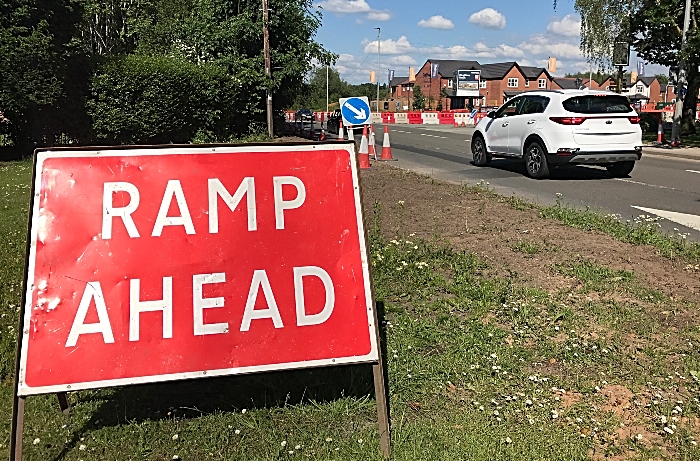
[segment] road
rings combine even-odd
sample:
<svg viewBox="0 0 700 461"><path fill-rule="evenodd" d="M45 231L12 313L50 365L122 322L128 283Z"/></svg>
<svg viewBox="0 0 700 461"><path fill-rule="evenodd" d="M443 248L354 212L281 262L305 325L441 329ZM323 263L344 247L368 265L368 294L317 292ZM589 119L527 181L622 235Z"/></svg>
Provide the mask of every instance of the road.
<svg viewBox="0 0 700 461"><path fill-rule="evenodd" d="M555 204L559 193L563 203L580 208L589 207L601 212L618 214L625 220L632 220L642 214L654 215L637 207L671 217L675 222L661 220L665 230L687 233L689 239L700 242L700 162L645 154L628 178L612 179L604 168L591 166L575 166L554 170L548 180L534 180L526 176L523 163L508 159L494 159L489 167L482 168L474 166L471 162L470 140L473 129L434 125L389 125L392 154L400 167L439 179L471 185L484 181L499 193L507 196L514 195L539 204ZM378 149L382 139L383 126L376 127ZM666 212L687 214L692 216L677 216ZM679 221L689 225L684 226Z"/></svg>

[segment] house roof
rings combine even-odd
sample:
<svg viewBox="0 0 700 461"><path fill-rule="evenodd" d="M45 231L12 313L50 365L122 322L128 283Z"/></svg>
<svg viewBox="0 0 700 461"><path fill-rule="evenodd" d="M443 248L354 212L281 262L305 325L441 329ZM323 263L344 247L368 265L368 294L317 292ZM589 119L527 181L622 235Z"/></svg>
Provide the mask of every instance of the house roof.
<svg viewBox="0 0 700 461"><path fill-rule="evenodd" d="M483 77L489 79L503 79L507 74L514 66L520 68L514 60L513 62L493 63L481 65L480 67Z"/></svg>
<svg viewBox="0 0 700 461"><path fill-rule="evenodd" d="M439 65L438 72L442 77L447 78L452 78L455 71L460 70L465 70L480 69L481 65L476 61L452 60L436 60L432 59L428 62Z"/></svg>
<svg viewBox="0 0 700 461"><path fill-rule="evenodd" d="M554 78L552 81L562 89L579 89L576 85L576 78Z"/></svg>
<svg viewBox="0 0 700 461"><path fill-rule="evenodd" d="M408 80L408 79L407 75L406 77L395 77L391 79L390 83L390 87L394 87L399 85L400 84L404 83L404 81Z"/></svg>
<svg viewBox="0 0 700 461"><path fill-rule="evenodd" d="M509 98L516 96L524 92L523 90L505 90L504 93L505 96Z"/></svg>
<svg viewBox="0 0 700 461"><path fill-rule="evenodd" d="M638 77L638 81L640 81L644 83L647 87L651 86L651 85L656 78L656 77L651 76L653 77Z"/></svg>
<svg viewBox="0 0 700 461"><path fill-rule="evenodd" d="M544 72L547 76L547 77L551 78L550 74L548 73L547 69L538 67L528 66L519 66L526 78L530 79L534 79L540 76Z"/></svg>

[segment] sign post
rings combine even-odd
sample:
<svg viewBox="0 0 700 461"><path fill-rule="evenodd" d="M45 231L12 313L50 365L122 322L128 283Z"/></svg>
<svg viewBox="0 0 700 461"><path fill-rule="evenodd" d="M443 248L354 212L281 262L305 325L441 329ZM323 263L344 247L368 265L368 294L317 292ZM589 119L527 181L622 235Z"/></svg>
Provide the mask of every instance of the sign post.
<svg viewBox="0 0 700 461"><path fill-rule="evenodd" d="M373 365L382 454L389 456L389 420L380 347L378 318L374 302L354 143L270 144L228 146L167 146L101 149L49 149L36 152L14 398L10 460L21 460L25 397L56 392L62 409L67 409L66 391L334 365L367 363Z"/></svg>

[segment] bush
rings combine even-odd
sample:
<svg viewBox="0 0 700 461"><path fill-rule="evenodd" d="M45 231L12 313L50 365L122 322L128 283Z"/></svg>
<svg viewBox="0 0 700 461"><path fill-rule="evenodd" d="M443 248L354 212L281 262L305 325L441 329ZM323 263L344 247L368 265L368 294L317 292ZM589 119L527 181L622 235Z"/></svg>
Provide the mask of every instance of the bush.
<svg viewBox="0 0 700 461"><path fill-rule="evenodd" d="M206 132L209 139L226 139L233 133L236 110L237 83L219 67L209 64L196 64L177 58L161 56L127 55L108 60L95 74L91 83L91 94L87 104L95 132L99 140L120 144L143 143L186 143Z"/></svg>
<svg viewBox="0 0 700 461"><path fill-rule="evenodd" d="M658 127L658 119L656 116L649 113L642 112L640 115L641 119L640 122L641 128L643 133L657 133Z"/></svg>

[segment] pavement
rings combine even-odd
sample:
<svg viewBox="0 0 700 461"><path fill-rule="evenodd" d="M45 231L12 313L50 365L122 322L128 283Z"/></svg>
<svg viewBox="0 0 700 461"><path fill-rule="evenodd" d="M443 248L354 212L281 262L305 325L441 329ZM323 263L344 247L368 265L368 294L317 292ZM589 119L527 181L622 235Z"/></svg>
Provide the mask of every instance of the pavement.
<svg viewBox="0 0 700 461"><path fill-rule="evenodd" d="M700 147L678 147L674 148L667 145L663 146L644 145L643 150L643 154L649 154L669 157L673 157L700 161Z"/></svg>

